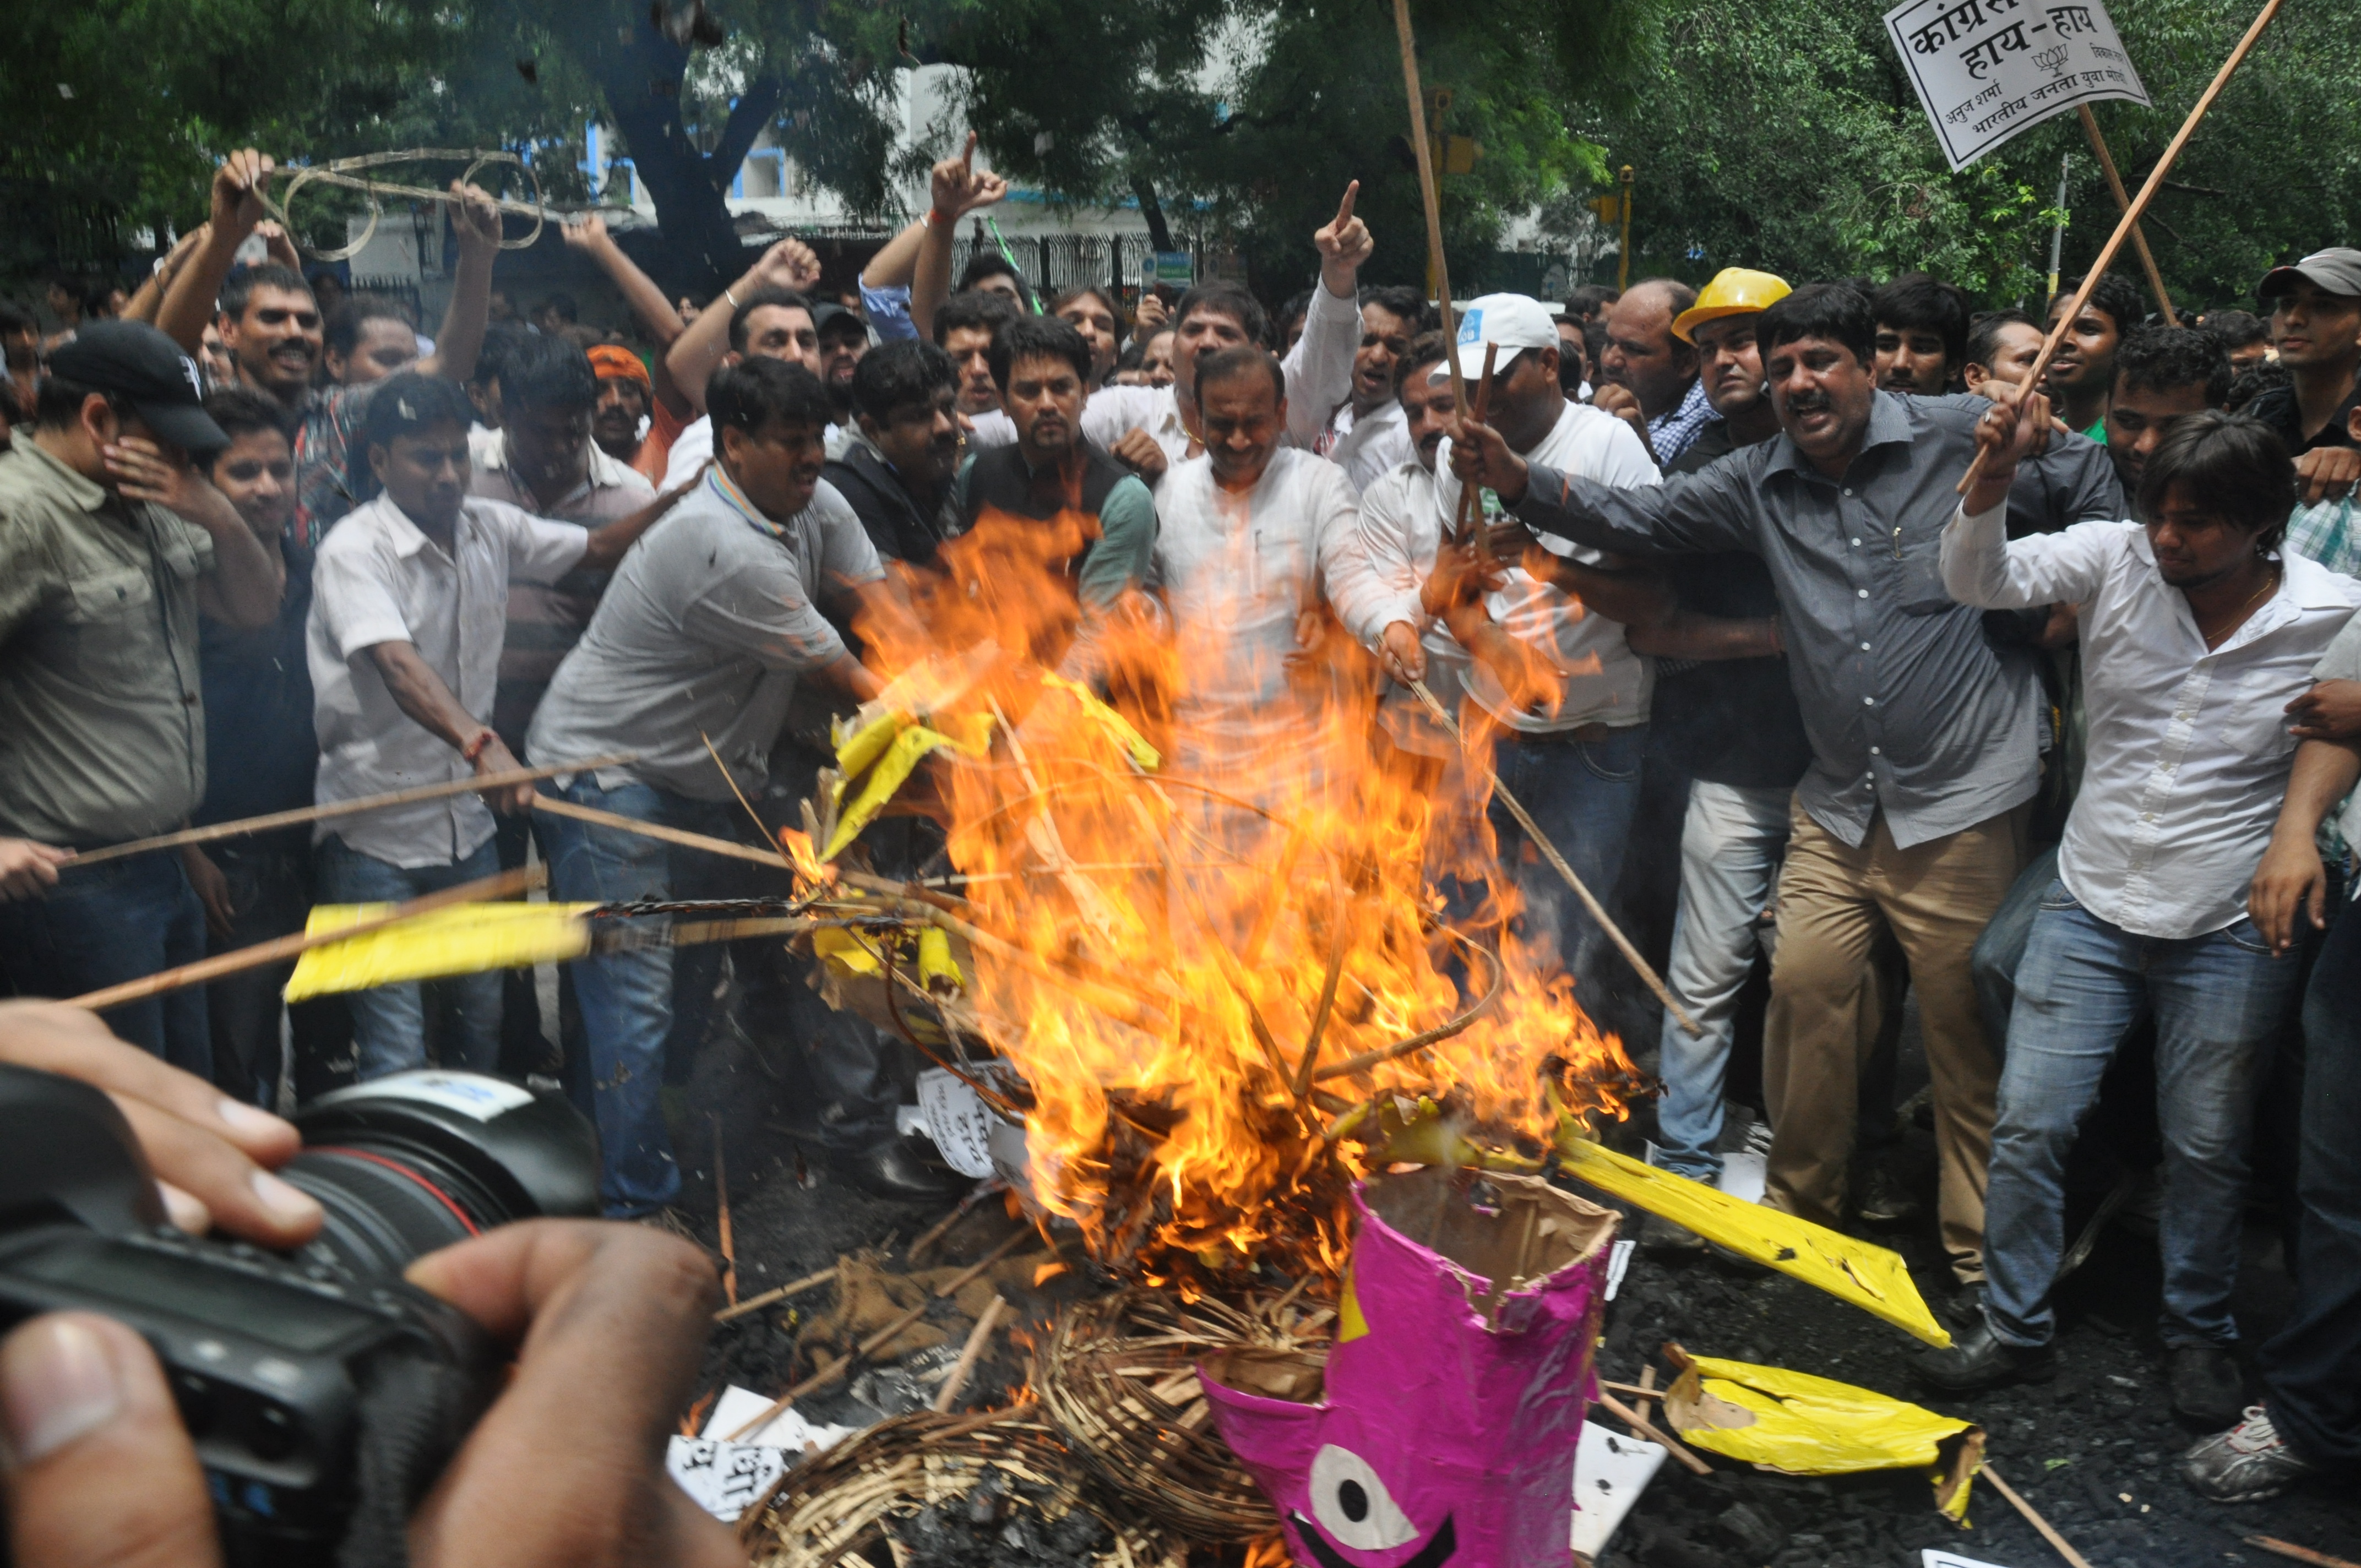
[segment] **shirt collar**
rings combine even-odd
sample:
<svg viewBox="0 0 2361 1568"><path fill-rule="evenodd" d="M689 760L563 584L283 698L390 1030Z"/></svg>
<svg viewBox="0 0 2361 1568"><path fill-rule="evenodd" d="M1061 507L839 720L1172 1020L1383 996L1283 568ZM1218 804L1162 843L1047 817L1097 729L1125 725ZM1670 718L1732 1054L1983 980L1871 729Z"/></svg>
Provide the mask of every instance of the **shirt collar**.
<svg viewBox="0 0 2361 1568"><path fill-rule="evenodd" d="M1880 390L1873 392L1871 411L1858 459L1875 447L1885 444L1909 444L1915 437L1905 406L1901 397ZM1782 470L1808 477L1826 477L1803 455L1784 427L1773 440L1773 450L1763 471L1766 476Z"/></svg>
<svg viewBox="0 0 2361 1568"><path fill-rule="evenodd" d="M376 511L386 534L397 555L404 559L412 558L434 543L388 495L381 492L368 506ZM462 501L460 512L454 528L454 556L474 521L471 508L476 498L467 498Z"/></svg>
<svg viewBox="0 0 2361 1568"><path fill-rule="evenodd" d="M82 510L94 513L103 510L113 498L104 488L72 468L41 447L34 438L30 421L19 427L24 437L16 443L16 449L28 455L48 470L51 480L61 491L65 499Z"/></svg>
<svg viewBox="0 0 2361 1568"><path fill-rule="evenodd" d="M774 539L785 538L784 525L771 520L729 477L717 461L707 469L707 486L721 501L760 532Z"/></svg>
<svg viewBox="0 0 2361 1568"><path fill-rule="evenodd" d="M591 439L588 443L587 488L593 490L612 488L628 483L635 472L609 455ZM476 462L482 470L508 475L511 488L520 493L527 493L527 488L510 472L506 449L506 431L491 431L491 439L485 444Z"/></svg>

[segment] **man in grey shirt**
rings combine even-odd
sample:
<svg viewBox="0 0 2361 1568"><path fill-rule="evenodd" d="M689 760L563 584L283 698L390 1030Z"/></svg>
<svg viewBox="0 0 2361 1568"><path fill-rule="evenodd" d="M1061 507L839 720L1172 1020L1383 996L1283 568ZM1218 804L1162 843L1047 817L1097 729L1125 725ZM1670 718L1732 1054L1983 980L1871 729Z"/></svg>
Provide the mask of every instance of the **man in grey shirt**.
<svg viewBox="0 0 2361 1568"><path fill-rule="evenodd" d="M1982 1212L1997 1068L1978 1018L1969 959L1976 937L2016 875L2039 764L2041 696L2030 659L1988 641L1981 612L1952 603L1939 577L1940 536L1958 502L1953 485L1973 459L1975 420L1994 406L1978 398L1915 399L1875 389L1873 323L1867 298L1844 284L1802 288L1764 312L1757 329L1782 433L1697 474L1642 489L1612 489L1525 463L1480 425L1452 451L1462 477L1494 488L1524 529L1628 555L1748 550L1763 555L1780 599L1780 630L1815 760L1797 790L1789 852L1778 892L1778 942L1765 1043L1764 1085L1774 1132L1765 1203L1827 1225L1840 1223L1857 1113L1856 1086L1870 954L1887 932L1903 948L1918 997L1935 1095L1943 1242L1962 1283L1981 1282ZM2078 436L2059 436L2045 457L2024 465L2010 493L2013 533L2123 515L2122 494L2103 449Z"/></svg>
<svg viewBox="0 0 2361 1568"><path fill-rule="evenodd" d="M819 477L831 408L819 379L799 365L758 356L722 370L707 393L717 434L714 468L617 570L587 630L551 683L527 734L527 754L537 765L603 755L637 754L635 763L555 780L564 799L650 822L719 837L738 836L733 788L760 795L773 745L798 683L806 679L862 702L882 687L818 609L822 598L876 599L884 579L874 550L849 505ZM679 1187L659 1101L674 1008L673 954L658 947L578 959L574 973L588 1053L590 1106L601 1137L603 1207L610 1217L642 1216L674 1201ZM561 817L554 835L553 891L563 901L610 902L670 898L675 877L667 846L644 837Z"/></svg>

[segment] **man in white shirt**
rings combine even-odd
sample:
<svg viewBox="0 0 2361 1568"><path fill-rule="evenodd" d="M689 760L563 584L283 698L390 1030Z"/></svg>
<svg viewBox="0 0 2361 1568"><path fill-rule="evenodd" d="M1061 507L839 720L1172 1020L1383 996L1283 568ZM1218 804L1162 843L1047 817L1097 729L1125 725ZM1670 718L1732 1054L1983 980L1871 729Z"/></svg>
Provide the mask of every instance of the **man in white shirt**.
<svg viewBox="0 0 2361 1568"><path fill-rule="evenodd" d="M457 383L412 372L388 378L370 405L360 445L380 494L340 521L319 549L306 644L322 758L314 794L322 804L515 769L519 764L490 726L510 581L555 582L574 569L608 569L662 511L653 505L592 531L469 496L468 400ZM335 904L397 902L494 873L492 813L477 795L464 795L336 819L318 830L320 896ZM411 982L357 993L350 999L362 1079L425 1065L423 988ZM446 1064L489 1071L497 1066L500 976L496 971L456 980L460 1036L447 1045ZM531 785L509 785L492 797L503 812L530 808Z"/></svg>
<svg viewBox="0 0 2361 1568"><path fill-rule="evenodd" d="M2158 1229L2172 1402L2183 1416L2218 1425L2235 1420L2244 1403L2232 1312L2250 1126L2270 1047L2299 974L2299 957L2274 946L2246 913L2248 886L2272 837L2296 745L2285 712L2361 600L2361 585L2277 547L2294 497L2285 445L2265 426L2210 411L2180 416L2144 464L2138 503L2146 523L2083 521L2058 533L2006 540L2004 504L2020 456L2047 444L2048 406L2038 397L2006 399L1977 426L1986 466L1942 537L1942 581L1957 601L1991 609L2079 603L2089 716L2089 762L2017 979L1996 1109L1985 1226L1986 1295L1982 1321L1950 1348L1920 1358L1919 1375L1945 1390L1970 1391L2053 1373L2051 1291L2062 1244L2062 1165L2119 1041L2142 1011L2154 1014L2166 1194Z"/></svg>
<svg viewBox="0 0 2361 1568"><path fill-rule="evenodd" d="M1411 459L1411 441L1398 398L1398 364L1425 319L1426 302L1419 291L1400 285L1362 291L1360 343L1354 357L1350 396L1333 413L1314 449L1345 468L1357 491L1364 491L1386 473Z"/></svg>
<svg viewBox="0 0 2361 1568"><path fill-rule="evenodd" d="M1174 381L1167 387L1110 387L1093 394L1083 414L1083 436L1154 483L1165 471L1205 448L1193 392L1198 355L1262 343L1268 335L1268 317L1251 294L1234 284L1201 283L1183 295L1173 318ZM1304 335L1283 357L1287 407L1282 436L1290 445L1314 447L1331 411L1351 392L1354 355L1363 329L1356 297L1356 274L1375 248L1365 223L1352 214L1358 181L1348 187L1335 218L1312 236L1322 258L1320 286L1313 290Z"/></svg>
<svg viewBox="0 0 2361 1568"><path fill-rule="evenodd" d="M1662 606L1655 575L1619 573L1600 552L1562 543L1564 554L1534 547L1504 571L1470 572L1463 559L1430 577L1424 605L1473 655L1467 673L1468 696L1493 732L1492 768L1594 894L1614 887L1637 801L1653 677L1653 662L1628 648L1622 620L1653 618ZM1659 473L1628 423L1609 412L1565 401L1558 379L1560 343L1549 309L1525 295L1496 294L1471 301L1461 319L1456 348L1463 378L1472 389L1480 378L1488 345L1498 345L1488 422L1518 455L1617 488L1656 485ZM1521 930L1538 963L1583 979L1603 934L1554 870L1524 845L1522 829L1496 798L1488 808L1502 865L1511 871L1521 900ZM1462 494L1446 440L1438 453L1434 487L1444 530L1455 528ZM1488 490L1479 503L1488 519L1498 506ZM1437 364L1427 375L1447 377L1447 367Z"/></svg>
<svg viewBox="0 0 2361 1568"><path fill-rule="evenodd" d="M527 738L528 755L539 765L628 752L637 762L555 779L551 790L577 804L715 837L736 837L743 821L735 794L760 797L790 701L806 680L858 704L881 689L820 609L848 597L876 615L894 615L877 554L851 506L821 478L823 433L832 410L819 379L798 366L760 356L724 368L708 390L722 441L708 477L615 575L583 637L554 678ZM590 1106L601 1136L603 1207L611 1218L644 1215L674 1201L679 1187L659 1099L675 1008L673 953L654 948L596 955L572 964L588 1053ZM705 870L645 837L561 817L554 832L553 892L560 899L606 902L673 897L676 881Z"/></svg>
<svg viewBox="0 0 2361 1568"><path fill-rule="evenodd" d="M1205 451L1169 469L1155 492L1158 532L1150 568L1171 615L1179 667L1188 677L1174 707L1174 773L1282 813L1299 794L1324 789L1339 773L1322 725L1328 677L1306 669L1303 659L1325 635L1324 587L1341 571L1354 547L1355 497L1341 469L1301 448L1282 446L1289 405L1279 361L1262 348L1247 345L1198 356L1192 405L1202 417ZM1191 795L1203 831L1251 861L1263 839L1264 818ZM1215 907L1217 922L1235 912Z"/></svg>
<svg viewBox="0 0 2361 1568"><path fill-rule="evenodd" d="M700 417L682 429L668 450L663 490L674 490L690 482L714 453L714 427L709 413L703 413L709 379L718 370L752 357L772 358L799 364L818 377L821 367L814 313L807 294L774 280L790 276L818 280L818 262L804 263L810 252L790 239L783 242L693 323L668 349L665 363L682 394L700 411ZM847 436L832 420L823 436L829 455L840 455ZM706 325L721 318L727 305L726 352L714 355L726 336L720 327ZM734 291L757 279L742 295Z"/></svg>

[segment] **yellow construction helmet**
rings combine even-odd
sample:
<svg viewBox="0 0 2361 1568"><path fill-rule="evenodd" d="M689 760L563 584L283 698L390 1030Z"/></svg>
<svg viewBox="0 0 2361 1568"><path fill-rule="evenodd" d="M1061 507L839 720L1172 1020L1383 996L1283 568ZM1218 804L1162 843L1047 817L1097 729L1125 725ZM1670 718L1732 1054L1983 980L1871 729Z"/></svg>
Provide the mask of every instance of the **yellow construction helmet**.
<svg viewBox="0 0 2361 1568"><path fill-rule="evenodd" d="M1689 343L1695 327L1722 317L1760 313L1792 292L1786 280L1767 272L1732 268L1721 270L1698 294L1695 304L1674 320L1671 330L1680 340Z"/></svg>

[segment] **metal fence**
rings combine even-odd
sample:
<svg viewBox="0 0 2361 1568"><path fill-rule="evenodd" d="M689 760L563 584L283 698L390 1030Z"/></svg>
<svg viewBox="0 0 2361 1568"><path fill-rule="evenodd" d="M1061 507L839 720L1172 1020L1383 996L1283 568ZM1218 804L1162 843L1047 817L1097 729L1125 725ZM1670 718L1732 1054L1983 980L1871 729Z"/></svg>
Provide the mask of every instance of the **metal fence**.
<svg viewBox="0 0 2361 1568"><path fill-rule="evenodd" d="M1144 264L1154 251L1148 236L1061 234L1008 236L1007 250L1028 286L1039 293L1043 304L1070 289L1092 285L1113 290L1126 307L1136 303ZM979 249L991 253L998 249L988 235L979 242L972 234L954 239L952 260L953 278L958 277Z"/></svg>

